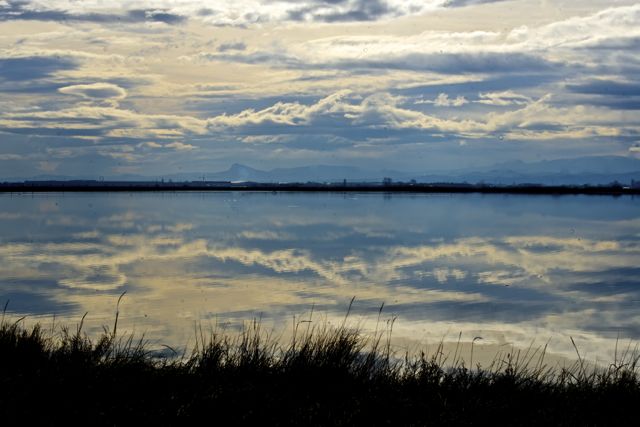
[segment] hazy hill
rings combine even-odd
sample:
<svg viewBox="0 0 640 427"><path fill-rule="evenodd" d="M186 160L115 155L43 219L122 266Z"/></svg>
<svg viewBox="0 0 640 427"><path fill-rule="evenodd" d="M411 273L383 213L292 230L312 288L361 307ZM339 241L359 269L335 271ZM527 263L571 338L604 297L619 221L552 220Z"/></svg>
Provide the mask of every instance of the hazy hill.
<svg viewBox="0 0 640 427"><path fill-rule="evenodd" d="M351 180L361 180L380 181L385 176L383 172L377 172L366 170L351 166L314 165L310 166L290 168L279 168L268 171L259 170L246 166L238 164L234 164L227 170L212 174L206 174L207 179L216 180L247 181L276 182L339 181L344 179ZM406 174L395 171L391 172L397 178L410 176L414 174Z"/></svg>
<svg viewBox="0 0 640 427"><path fill-rule="evenodd" d="M328 165L313 165L300 167L263 170L236 163L226 170L217 172L193 172L158 176L124 175L105 177L106 180L141 181L154 181L158 180L187 181L201 180L218 181L248 181L277 183L314 181L315 182L357 181L378 182L387 177L397 181L407 181L414 179L419 182L460 182L498 184L511 184L534 183L552 185L608 184L614 181L628 184L633 180L640 181L640 160L622 156L598 156L528 162L516 161L500 163L491 166L441 172L417 171L378 170L364 169L352 166ZM92 176L72 176L40 175L30 180L54 180L99 179ZM25 178L2 178L7 181L23 181Z"/></svg>
<svg viewBox="0 0 640 427"><path fill-rule="evenodd" d="M350 166L337 166L319 165L291 168L281 168L265 171L234 163L228 170L211 174L205 174L207 179L216 180L274 182L339 181L345 179L352 181L380 181L385 177L405 181L413 179L419 182L459 182L503 184L539 183L544 184L606 184L616 181L628 184L632 179L640 180L640 160L626 157L603 156L567 159L547 160L529 163L518 161L497 164L493 166L474 169L432 173L425 171L404 172L391 170L378 171L362 169Z"/></svg>

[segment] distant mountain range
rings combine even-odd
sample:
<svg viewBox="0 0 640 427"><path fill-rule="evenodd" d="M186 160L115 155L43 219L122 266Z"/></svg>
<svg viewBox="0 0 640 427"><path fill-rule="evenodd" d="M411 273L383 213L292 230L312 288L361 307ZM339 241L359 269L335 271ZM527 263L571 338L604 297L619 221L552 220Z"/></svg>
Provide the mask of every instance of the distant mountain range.
<svg viewBox="0 0 640 427"><path fill-rule="evenodd" d="M501 163L489 167L441 172L415 171L408 172L391 170L369 170L351 166L315 165L302 167L262 170L239 164L234 164L227 170L213 173L201 172L173 174L157 177L137 175L122 175L104 178L108 180L137 181L153 180L192 181L206 180L211 181L246 181L279 183L294 182L315 182L356 181L379 182L386 177L396 181L439 182L459 182L497 184L519 184L530 183L552 185L608 184L614 181L629 185L632 180L640 181L640 160L622 156L599 156L568 159L547 160L529 163L520 161ZM41 175L30 180L55 180L96 179L96 177L77 177L46 175ZM23 181L25 178L5 178L4 181Z"/></svg>
<svg viewBox="0 0 640 427"><path fill-rule="evenodd" d="M633 180L640 180L640 160L626 157L607 156L542 161L529 163L519 161L497 164L493 166L468 170L427 173L390 170L375 171L349 166L339 166L319 165L291 168L279 168L265 171L238 164L232 165L228 170L210 174L199 174L209 180L275 182L342 181L381 181L386 177L396 181L439 182L466 182L473 183L484 182L490 184L515 184L532 183L552 185L563 184L571 185L590 184L608 184L614 181L628 184ZM178 176L168 177L177 180Z"/></svg>
<svg viewBox="0 0 640 427"><path fill-rule="evenodd" d="M375 171L362 169L351 166L341 166L319 165L291 168L279 168L266 171L256 169L239 164L233 164L228 170L212 174L206 174L207 179L214 180L248 181L267 182L278 182L339 181L346 179L352 181L381 181L384 177L391 176L396 179L402 179L406 178L410 179L416 174L397 172L399 171Z"/></svg>
<svg viewBox="0 0 640 427"><path fill-rule="evenodd" d="M632 180L640 181L640 160L632 158L617 156L599 156L597 157L584 157L569 159L546 160L537 162L528 163L520 161L501 163L488 167L465 171L457 171L441 174L426 174L419 176L416 180L420 182L459 182L501 184L505 185L531 183L550 185L575 185L588 184L595 185L608 184L615 181L625 184L630 184Z"/></svg>

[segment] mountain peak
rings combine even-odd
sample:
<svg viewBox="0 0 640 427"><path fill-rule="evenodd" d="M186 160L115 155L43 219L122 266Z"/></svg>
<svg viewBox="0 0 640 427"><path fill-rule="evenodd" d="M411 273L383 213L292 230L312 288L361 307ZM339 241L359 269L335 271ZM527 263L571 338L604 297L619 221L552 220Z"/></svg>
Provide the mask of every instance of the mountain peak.
<svg viewBox="0 0 640 427"><path fill-rule="evenodd" d="M242 164L236 163L234 163L230 166L229 171L252 170L256 170L252 168Z"/></svg>
<svg viewBox="0 0 640 427"><path fill-rule="evenodd" d="M265 172L260 170L255 169L245 165L237 163L233 163L227 171L216 174L222 178L231 180L252 181L258 181L262 179Z"/></svg>

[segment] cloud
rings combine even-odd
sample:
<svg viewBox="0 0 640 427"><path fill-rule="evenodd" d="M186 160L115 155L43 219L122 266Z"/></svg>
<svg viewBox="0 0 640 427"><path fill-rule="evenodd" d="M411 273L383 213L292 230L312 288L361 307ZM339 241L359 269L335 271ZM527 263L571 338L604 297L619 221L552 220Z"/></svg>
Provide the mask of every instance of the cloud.
<svg viewBox="0 0 640 427"><path fill-rule="evenodd" d="M354 54L348 51L343 53L338 49L332 49L331 44L309 43L306 47L297 49L301 52L296 53L280 49L271 51L264 50L228 53L227 52L205 53L183 58L199 61L216 61L240 63L257 65L262 64L277 68L308 70L337 70L354 71L366 69L392 71L404 70L455 75L481 73L485 74L526 72L530 73L549 72L557 70L561 65L536 54L513 52L475 52L457 53L435 52L431 53L415 51L405 48L400 51L391 49L391 46L371 46L365 55ZM309 52L322 52L321 56L310 56Z"/></svg>
<svg viewBox="0 0 640 427"><path fill-rule="evenodd" d="M4 3L0 3L0 21L21 20L70 22L88 22L104 24L117 23L161 22L167 24L178 24L185 21L186 17L178 14L172 13L165 9L130 9L121 14L98 12L87 10L79 10L70 2L65 9L61 9L33 1L17 0L10 0Z"/></svg>
<svg viewBox="0 0 640 427"><path fill-rule="evenodd" d="M226 43L223 43L218 46L217 49L218 52L235 51L242 51L246 50L247 46L244 42L230 42Z"/></svg>
<svg viewBox="0 0 640 427"><path fill-rule="evenodd" d="M507 34L507 42L519 44L522 48L533 49L593 48L608 44L610 40L616 40L636 38L640 35L640 4L630 6L612 7L590 15L573 17L536 28L531 28L524 26L516 28Z"/></svg>
<svg viewBox="0 0 640 427"><path fill-rule="evenodd" d="M78 96L87 99L99 100L108 99L122 100L122 99L126 98L127 94L126 90L116 85L108 83L92 83L94 84L76 85L68 86L57 89L60 93Z"/></svg>
<svg viewBox="0 0 640 427"><path fill-rule="evenodd" d="M532 103L533 99L524 95L508 90L509 91L494 92L480 93L479 98L476 102L482 104L497 106L522 105L526 105Z"/></svg>
<svg viewBox="0 0 640 427"><path fill-rule="evenodd" d="M288 18L294 21L309 21L330 22L371 21L385 16L399 14L399 11L388 4L388 2L381 0L336 0L332 1L317 1L297 9L288 11Z"/></svg>
<svg viewBox="0 0 640 427"><path fill-rule="evenodd" d="M280 68L311 68L309 64L305 64L302 59L283 51L255 51L242 52L236 50L229 54L229 48L221 51L218 48L218 52L213 53L209 52L202 52L195 55L185 56L181 57L182 60L199 62L214 61L238 63L255 65L258 64L265 64Z"/></svg>
<svg viewBox="0 0 640 427"><path fill-rule="evenodd" d="M434 100L428 100L420 99L413 104L432 104L439 107L460 107L470 102L463 96L458 96L455 98L449 98L448 94L444 93L440 93Z"/></svg>
<svg viewBox="0 0 640 427"><path fill-rule="evenodd" d="M608 9L591 15L570 18L554 23L531 28L522 26L508 31L429 31L405 36L393 35L362 35L350 36L340 35L317 39L291 46L287 52L274 52L272 59L264 50L259 57L254 56L250 61L275 64L287 57L286 66L293 66L294 60L298 60L300 68L314 66L326 66L348 69L368 68L392 70L399 69L433 71L447 74L480 73L569 72L562 67L598 66L593 53L579 50L588 47L594 47L611 40L640 37L640 5ZM225 59L242 61L241 57Z"/></svg>
<svg viewBox="0 0 640 427"><path fill-rule="evenodd" d="M167 24L179 24L183 22L187 19L186 17L178 14L172 13L166 10L160 9L151 10L139 9L135 9L127 12L126 16L126 20L130 20L134 22L150 21L151 22L161 22Z"/></svg>
<svg viewBox="0 0 640 427"><path fill-rule="evenodd" d="M310 124L315 118L326 115L332 115L343 116L348 112L356 112L356 107L342 101L352 93L346 89L335 93L323 98L316 103L311 105L307 105L296 102L279 102L269 107L258 111L251 109L245 110L237 114L231 115L224 114L208 119L208 125L211 128L226 127L233 127L268 123L295 126Z"/></svg>
<svg viewBox="0 0 640 427"><path fill-rule="evenodd" d="M198 20L212 25L245 27L267 23L306 22L339 23L343 22L376 21L397 17L419 15L431 12L468 6L479 6L490 3L498 3L505 0L301 0L297 1L285 0L238 0L234 2L219 2L209 3L204 6L202 2L194 0L143 0L126 4L114 0L80 2L72 0L10 0L0 4L0 20L36 20L66 22L88 22L100 24L158 22L172 25L184 23L189 19ZM123 10L116 14L114 10Z"/></svg>
<svg viewBox="0 0 640 427"><path fill-rule="evenodd" d="M575 93L586 94L603 95L621 97L640 96L640 82L627 82L608 79L592 79L587 81L576 84L570 84L566 85L567 89Z"/></svg>
<svg viewBox="0 0 640 427"><path fill-rule="evenodd" d="M193 150L197 148L196 146L190 144L186 144L182 142L174 142L166 144L163 146L178 151L189 151Z"/></svg>
<svg viewBox="0 0 640 427"><path fill-rule="evenodd" d="M495 3L509 0L447 0L444 5L445 7L449 7L453 8L471 6L491 3Z"/></svg>
<svg viewBox="0 0 640 427"><path fill-rule="evenodd" d="M21 94L31 94L50 95L67 86L71 86L80 81L84 85L86 81L112 80L122 86L130 86L144 82L148 82L148 79L133 76L129 77L126 73L121 71L125 61L123 56L115 54L101 54L78 48L74 50L62 48L59 40L54 40L50 46L43 46L40 41L31 45L16 44L10 48L0 49L0 91ZM118 69L116 73L105 73L102 69Z"/></svg>
<svg viewBox="0 0 640 427"><path fill-rule="evenodd" d="M38 169L44 172L53 172L57 170L60 165L60 162L45 161L41 161L39 162L38 163Z"/></svg>
<svg viewBox="0 0 640 427"><path fill-rule="evenodd" d="M74 135L82 135L121 138L180 138L187 134L206 134L206 121L190 116L159 114L145 114L112 106L100 106L84 105L72 108L50 111L40 111L16 112L0 114L0 128L8 132L18 132L25 130L34 135L46 135L55 134L62 130Z"/></svg>
<svg viewBox="0 0 640 427"><path fill-rule="evenodd" d="M147 147L148 148L162 148L163 146L162 144L152 141L147 141L149 142L144 142L139 144L139 147L143 148Z"/></svg>
<svg viewBox="0 0 640 427"><path fill-rule="evenodd" d="M434 105L438 106L447 107L453 106L458 107L462 106L468 103L465 97L459 96L454 99L450 99L447 94L442 93L434 100Z"/></svg>
<svg viewBox="0 0 640 427"><path fill-rule="evenodd" d="M400 53L368 58L359 61L345 60L338 61L336 66L343 68L367 68L396 70L430 71L445 74L468 74L517 73L521 72L536 73L556 70L560 65L535 54L523 53L484 52L472 53L424 53L412 52L404 54Z"/></svg>
<svg viewBox="0 0 640 427"><path fill-rule="evenodd" d="M529 0L490 7L505 12L505 19L489 14L483 5L458 11L453 8L480 2L331 0L207 2L184 1L144 0L117 5L114 0L0 2L0 8L7 14L54 12L77 17L55 25L26 22L2 24L21 29L5 35L6 46L0 52L0 122L3 134L3 154L28 155L27 151L44 152L34 141L39 140L59 153L79 150L78 145L121 143L136 147L134 154L106 149L110 156L138 156L142 167L164 168L141 155L168 163L170 154L181 150L181 159L193 159L180 167L202 168L205 156L214 159L211 167L263 158L274 166L295 166L317 157L321 161L380 165L381 159L389 157L401 168L405 157L415 164L427 148L452 160L460 151L458 141L466 141L465 154L490 163L494 155L531 160L535 156L565 156L624 153L639 138L640 128L633 116L640 106L635 69L640 69L637 6L614 7L594 13L598 5L571 6L553 15L542 5L536 20L514 16ZM204 30L200 22L185 22L183 26L154 25L151 19L165 19L164 13L217 24L250 25L244 30L220 28L214 34ZM101 25L96 16L129 15L140 25ZM408 20L384 20L438 9L439 19L428 15ZM508 141L564 141L560 144L504 144ZM338 24L344 19L380 21L375 24ZM454 20L467 13L483 15L481 20ZM66 157L60 168L71 167L73 157ZM307 11L297 18L292 11Z"/></svg>
<svg viewBox="0 0 640 427"><path fill-rule="evenodd" d="M485 138L502 132L506 138L516 140L542 140L558 138L570 138L575 139L593 136L619 136L626 126L632 133L636 132L632 118L615 125L616 116L597 109L588 109L582 106L560 108L551 104L551 96L547 95L511 111L488 113L481 119L439 117L403 107L403 100L388 93L375 93L360 100L348 91L342 91L321 99L312 105L295 102L280 102L261 110L248 109L233 115L219 115L208 120L209 127L213 129L250 127L260 125L285 125L291 127L301 127L318 126L328 120L333 123L333 127L348 126L352 129L378 129L407 130L411 129L428 133L445 133L471 138ZM519 96L503 93L492 98L500 100L508 95L520 101ZM276 126L279 132L283 131L282 127Z"/></svg>
<svg viewBox="0 0 640 427"><path fill-rule="evenodd" d="M195 0L178 0L171 2L159 0L146 0L124 5L120 2L78 2L71 0L10 0L0 4L0 20L32 20L72 22L88 22L104 24L115 23L160 22L168 24L179 24L190 18L199 20L218 26L245 26L270 22L346 22L371 21L389 17L412 15L436 9L444 4L446 0L305 0L298 1L282 0L259 1L255 0L239 0L235 2L217 2L203 7L203 3ZM119 9L125 9L121 14L112 12Z"/></svg>
<svg viewBox="0 0 640 427"><path fill-rule="evenodd" d="M8 57L0 58L0 82L30 82L36 80L48 78L61 71L70 70L79 66L78 61L69 57L61 57L60 56L40 56Z"/></svg>
<svg viewBox="0 0 640 427"><path fill-rule="evenodd" d="M590 15L570 18L537 27L518 27L512 30L438 31L431 30L405 36L395 35L339 35L286 44L263 45L238 51L201 52L190 57L200 61L216 61L267 66L279 70L297 70L303 72L339 71L344 73L377 75L401 72L434 73L452 76L469 76L488 80L492 75L507 76L512 80L525 75L545 83L555 81L586 72L596 72L596 68L616 67L618 74L622 67L633 63L633 53L630 60L622 61L619 54L611 58L584 48L597 46L609 40L618 40L622 37L640 37L640 6L610 8ZM483 98L480 103L497 106L525 105L527 98L507 99L506 94L501 98ZM612 103L612 108L634 109L638 103L627 101L626 105ZM337 2L343 7L350 2Z"/></svg>
<svg viewBox="0 0 640 427"><path fill-rule="evenodd" d="M137 144L137 147L144 149L146 148L151 149L168 149L174 151L191 151L197 149L198 147L193 145L182 142L177 141L169 143L162 144L154 141L148 141L141 143Z"/></svg>
<svg viewBox="0 0 640 427"><path fill-rule="evenodd" d="M566 89L571 93L580 95L580 102L586 103L592 105L603 106L615 110L640 110L640 83L635 81L616 80L609 78L592 78L585 81L573 84L567 84Z"/></svg>

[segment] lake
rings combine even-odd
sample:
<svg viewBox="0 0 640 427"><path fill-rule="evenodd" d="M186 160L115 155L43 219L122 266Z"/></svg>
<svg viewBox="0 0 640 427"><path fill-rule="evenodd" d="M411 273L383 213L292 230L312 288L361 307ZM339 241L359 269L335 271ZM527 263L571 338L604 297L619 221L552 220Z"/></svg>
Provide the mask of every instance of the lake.
<svg viewBox="0 0 640 427"><path fill-rule="evenodd" d="M0 194L0 303L7 304L7 316L15 319L27 315L26 321L75 326L86 312L85 331L95 334L114 322L117 298L126 291L121 303L118 329L145 335L153 346L189 347L194 344L195 328L236 328L254 318L283 334L299 321L340 323L355 296L348 318L366 332L393 324L394 346L399 353L444 342L475 342L489 351L547 345L549 353L573 358L572 336L584 357L594 360L612 360L617 339L621 348L640 339L640 202L632 197L390 194L185 192L181 193L83 193Z"/></svg>

